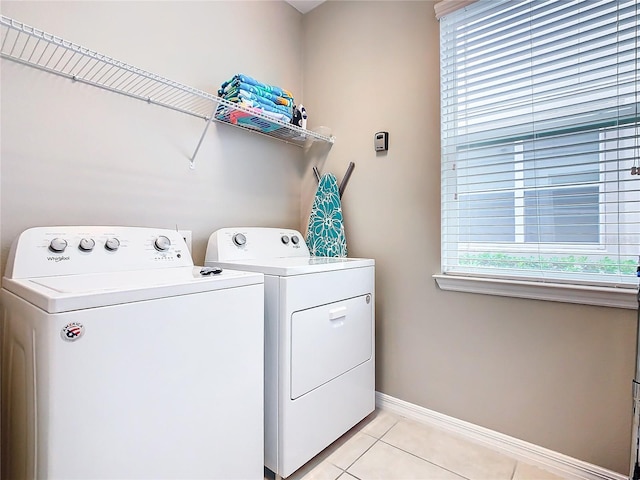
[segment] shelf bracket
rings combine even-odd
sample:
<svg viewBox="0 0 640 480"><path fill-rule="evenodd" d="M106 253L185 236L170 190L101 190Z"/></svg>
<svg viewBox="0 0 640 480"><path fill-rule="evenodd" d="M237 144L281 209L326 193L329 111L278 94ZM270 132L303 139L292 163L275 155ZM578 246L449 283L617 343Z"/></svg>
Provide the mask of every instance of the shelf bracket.
<svg viewBox="0 0 640 480"><path fill-rule="evenodd" d="M206 121L206 125L205 126L202 134L199 140L195 150L190 160L190 169L195 169L195 158L200 148L205 136L208 129L213 120L218 104L214 102L214 106L210 116Z"/></svg>

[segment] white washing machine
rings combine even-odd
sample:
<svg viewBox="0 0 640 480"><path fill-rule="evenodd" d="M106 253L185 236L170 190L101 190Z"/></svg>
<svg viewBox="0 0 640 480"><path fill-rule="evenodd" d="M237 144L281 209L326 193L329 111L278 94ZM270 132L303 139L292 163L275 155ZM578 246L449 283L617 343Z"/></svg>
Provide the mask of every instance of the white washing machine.
<svg viewBox="0 0 640 480"><path fill-rule="evenodd" d="M195 268L183 239L176 231L125 227L60 226L28 229L17 238L9 255L1 296L4 314L2 364L2 479L263 479L263 276L257 273Z"/></svg>
<svg viewBox="0 0 640 480"><path fill-rule="evenodd" d="M281 477L287 477L375 409L374 336L374 259L311 257L301 234L295 230L270 228L225 228L212 233L208 243L205 265L259 272L265 276L265 466Z"/></svg>

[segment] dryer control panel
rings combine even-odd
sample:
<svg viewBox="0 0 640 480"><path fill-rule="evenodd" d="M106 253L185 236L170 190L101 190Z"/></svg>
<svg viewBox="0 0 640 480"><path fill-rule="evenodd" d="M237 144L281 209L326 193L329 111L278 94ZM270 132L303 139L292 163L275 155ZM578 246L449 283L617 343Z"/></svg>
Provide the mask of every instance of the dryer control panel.
<svg viewBox="0 0 640 480"><path fill-rule="evenodd" d="M296 230L264 227L233 227L220 229L211 234L208 244L205 262L277 258L300 257L309 257L310 254L302 234Z"/></svg>
<svg viewBox="0 0 640 480"><path fill-rule="evenodd" d="M100 226L57 226L53 227L38 227L25 230L13 243L7 262L5 276L9 278L30 278L52 276L140 270L159 268L193 266L193 262L183 237L180 233L174 230L137 227Z"/></svg>

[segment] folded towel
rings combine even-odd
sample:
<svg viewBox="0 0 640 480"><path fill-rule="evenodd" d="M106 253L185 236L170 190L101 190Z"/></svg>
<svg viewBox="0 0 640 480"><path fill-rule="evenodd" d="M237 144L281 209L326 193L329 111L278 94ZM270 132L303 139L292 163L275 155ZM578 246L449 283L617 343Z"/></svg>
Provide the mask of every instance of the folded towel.
<svg viewBox="0 0 640 480"><path fill-rule="evenodd" d="M226 95L222 98L232 102L240 102L245 101L254 107L262 107L270 111L284 114L290 117L293 117L293 107L287 107L276 104L270 100L265 98L243 90L239 90L231 95Z"/></svg>
<svg viewBox="0 0 640 480"><path fill-rule="evenodd" d="M238 110L235 110L229 114L229 119L232 124L239 125L266 133L279 129L281 126L258 117L254 116L253 114Z"/></svg>
<svg viewBox="0 0 640 480"><path fill-rule="evenodd" d="M283 114L267 111L263 109L257 108L251 108L250 106L249 110L259 113L268 117L288 123L290 122L290 118ZM282 128L278 124L277 128Z"/></svg>
<svg viewBox="0 0 640 480"><path fill-rule="evenodd" d="M248 110L257 112L275 119L282 121L286 123L290 123L291 117L287 115L280 112L276 112L272 111L260 106L250 106L244 103L238 104L244 107L248 109Z"/></svg>
<svg viewBox="0 0 640 480"><path fill-rule="evenodd" d="M294 102L293 95L289 91L279 87L262 83L249 76L241 74L237 74L222 84L218 91L218 96L245 109L289 124L293 117ZM216 118L236 124L240 124L263 131L269 131L273 129L268 121L255 116L240 114L232 116L233 111L227 106L220 105L216 112ZM282 128L277 123L275 128Z"/></svg>
<svg viewBox="0 0 640 480"><path fill-rule="evenodd" d="M258 105L245 101L234 102L239 106L249 111L259 113L263 115L286 123L290 123L291 117L282 113L268 110ZM234 119L241 117L244 112L237 110L230 110L231 107L220 105L216 111L216 118L226 121L228 120L232 123L236 123ZM277 125L276 128L281 128L281 125ZM239 112L236 115L235 112Z"/></svg>
<svg viewBox="0 0 640 480"><path fill-rule="evenodd" d="M279 87L266 84L259 82L251 77L241 74L237 74L229 80L223 83L220 90L224 90L225 87L235 81L237 81L259 87L265 90L278 96L293 98L293 94L287 90L283 89Z"/></svg>
<svg viewBox="0 0 640 480"><path fill-rule="evenodd" d="M231 96L240 89L254 94L269 100L275 104L286 106L288 107L293 106L293 98L276 95L263 88L238 81L234 81L219 91L219 96Z"/></svg>

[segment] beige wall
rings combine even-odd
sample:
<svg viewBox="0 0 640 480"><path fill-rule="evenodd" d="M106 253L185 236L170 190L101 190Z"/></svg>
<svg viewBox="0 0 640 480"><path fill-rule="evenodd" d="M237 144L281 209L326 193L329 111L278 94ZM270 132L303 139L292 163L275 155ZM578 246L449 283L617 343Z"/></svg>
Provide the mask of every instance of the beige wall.
<svg viewBox="0 0 640 480"><path fill-rule="evenodd" d="M628 473L631 421L631 386L635 362L635 311L439 291L431 275L440 269L439 61L438 28L431 2L329 1L304 16L304 103L314 124L330 126L337 139L326 161L315 159L322 171L333 171L340 180L349 161L357 163L354 173L342 200L350 255L376 258L377 320L377 390L409 402L519 438L622 473ZM373 133L382 130L390 131L390 150L385 156L373 151ZM308 172L303 181L301 223L305 223L314 184Z"/></svg>
<svg viewBox="0 0 640 480"><path fill-rule="evenodd" d="M195 262L202 263L209 233L220 227L242 225L298 227L303 149L214 122L196 158L196 170L189 170L189 161L205 125L203 120L91 87L4 60L1 66L1 212L3 265L13 238L26 227L57 224L119 224L189 229L193 231ZM146 1L48 2L1 2L2 14L151 72L211 93L235 73L246 73L262 81L283 86L302 97L301 14L281 1L235 2L150 2Z"/></svg>

